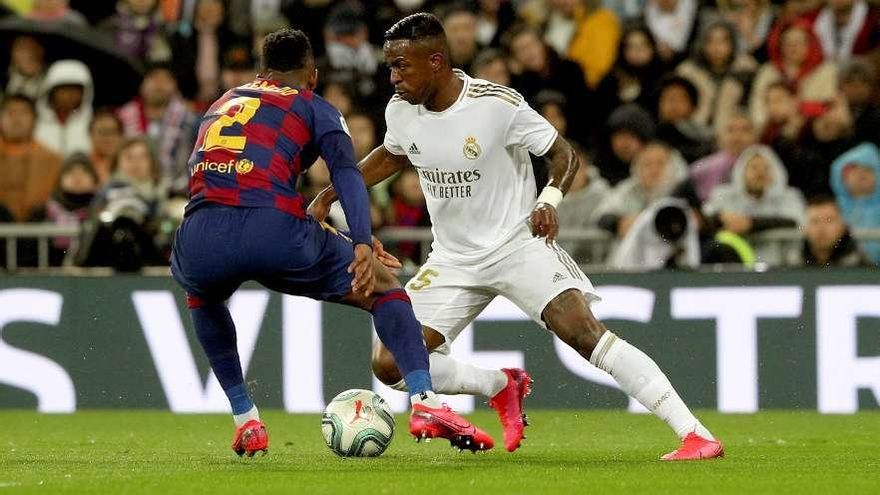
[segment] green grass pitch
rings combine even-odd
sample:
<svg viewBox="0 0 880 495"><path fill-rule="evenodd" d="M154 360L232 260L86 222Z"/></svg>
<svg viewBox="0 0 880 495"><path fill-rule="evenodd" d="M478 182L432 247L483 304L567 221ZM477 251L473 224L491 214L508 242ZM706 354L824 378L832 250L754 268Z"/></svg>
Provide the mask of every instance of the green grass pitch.
<svg viewBox="0 0 880 495"><path fill-rule="evenodd" d="M754 415L723 415L705 412L700 416L726 443L727 458L714 461L670 464L657 461L659 455L675 447L678 442L661 422L650 416L613 411L529 411L532 422L524 448L512 455L498 448L486 454L457 453L445 440L418 445L406 434L406 417L398 416L395 440L383 457L368 459L339 459L326 448L320 434L320 415L289 415L274 411L264 412L271 439L269 456L239 460L228 447L233 428L229 416L175 415L164 412L120 411L91 411L59 416L17 411L0 411L4 434L0 444L0 493L143 493L167 495L180 493L237 494L278 493L438 494L589 493L732 493L752 495L762 493L880 493L880 412L866 412L851 416L823 416L815 413L765 412ZM481 410L470 417L501 442L500 426L492 413Z"/></svg>

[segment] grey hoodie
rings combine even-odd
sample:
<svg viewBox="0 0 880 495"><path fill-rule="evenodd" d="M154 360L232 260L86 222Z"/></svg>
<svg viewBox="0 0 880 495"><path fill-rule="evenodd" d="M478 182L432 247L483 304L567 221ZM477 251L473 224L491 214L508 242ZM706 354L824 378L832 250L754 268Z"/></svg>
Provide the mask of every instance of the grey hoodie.
<svg viewBox="0 0 880 495"><path fill-rule="evenodd" d="M752 217L777 217L788 218L800 225L804 219L805 203L801 192L788 185L788 175L781 161L772 149L764 145L755 145L746 149L738 158L733 169L731 183L717 186L704 205L704 212L708 217L724 212L735 213ZM747 192L745 182L746 165L755 155L761 155L766 159L772 170L773 179L761 198L756 198Z"/></svg>
<svg viewBox="0 0 880 495"><path fill-rule="evenodd" d="M655 201L669 196L680 183L687 178L688 174L687 164L678 151L671 150L671 156L665 171L665 176L658 187L650 191L645 190L638 181L638 169L640 162L638 158L632 162L630 177L621 182L614 187L605 203L600 207L597 218L603 215L610 214L622 217L638 214Z"/></svg>
<svg viewBox="0 0 880 495"><path fill-rule="evenodd" d="M731 183L716 186L703 208L706 216L713 216L723 212L734 213L755 218L779 218L790 219L797 225L803 225L805 210L805 201L800 191L788 185L788 177L785 167L772 149L764 145L755 145L746 149L737 160L733 170ZM767 160L773 172L773 179L761 198L756 198L747 192L745 182L745 173L746 165L755 155L761 155ZM786 249L797 249L799 245L780 245L758 242L753 245L758 260L773 265L780 265L788 256Z"/></svg>
<svg viewBox="0 0 880 495"><path fill-rule="evenodd" d="M598 220L597 214L600 206L607 197L610 191L607 181L600 176L596 168L591 166L588 170L589 181L586 187L577 191L569 192L558 206L557 211L559 220L560 232L566 232L587 229L596 227ZM559 243L578 263L597 261L590 259L589 245L580 241L565 241Z"/></svg>

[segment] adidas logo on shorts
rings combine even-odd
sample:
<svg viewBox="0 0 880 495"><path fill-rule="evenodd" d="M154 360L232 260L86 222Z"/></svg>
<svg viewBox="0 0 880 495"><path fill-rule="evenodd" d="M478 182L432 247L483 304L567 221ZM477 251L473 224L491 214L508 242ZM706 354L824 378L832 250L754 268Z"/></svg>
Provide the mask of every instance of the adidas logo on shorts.
<svg viewBox="0 0 880 495"><path fill-rule="evenodd" d="M418 148L414 142L413 142L409 148L408 152L410 153L408 154L420 154L420 152Z"/></svg>
<svg viewBox="0 0 880 495"><path fill-rule="evenodd" d="M553 280L554 283L556 283L567 278L565 275L558 272L557 271L554 275Z"/></svg>

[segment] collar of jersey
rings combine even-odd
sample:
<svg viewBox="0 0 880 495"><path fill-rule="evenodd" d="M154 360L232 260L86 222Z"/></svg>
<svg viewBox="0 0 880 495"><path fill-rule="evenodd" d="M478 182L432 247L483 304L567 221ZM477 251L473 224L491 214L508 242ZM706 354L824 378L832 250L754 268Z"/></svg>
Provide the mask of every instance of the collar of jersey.
<svg viewBox="0 0 880 495"><path fill-rule="evenodd" d="M459 69L453 69L453 71L464 83L461 92L456 101L445 110L438 112L434 112L427 109L424 105L420 105L420 111L424 114L430 116L442 116L455 110L465 98L471 78L464 72Z"/></svg>

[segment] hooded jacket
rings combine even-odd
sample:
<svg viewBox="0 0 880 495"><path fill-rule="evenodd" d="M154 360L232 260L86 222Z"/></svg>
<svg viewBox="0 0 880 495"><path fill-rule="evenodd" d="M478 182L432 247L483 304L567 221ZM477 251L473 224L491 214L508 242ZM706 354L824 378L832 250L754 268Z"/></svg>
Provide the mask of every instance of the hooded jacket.
<svg viewBox="0 0 880 495"><path fill-rule="evenodd" d="M46 76L41 96L37 103L38 117L35 133L35 138L51 150L65 156L77 151L89 153L91 146L89 134L89 126L93 116L92 106L94 91L92 79L89 69L85 64L76 60L61 60L51 65ZM72 113L65 122L61 122L50 103L49 97L53 89L63 85L80 85L84 88L82 102L79 108Z"/></svg>
<svg viewBox="0 0 880 495"><path fill-rule="evenodd" d="M602 178L595 167L589 167L588 174L588 184L580 190L568 192L557 208L560 230L565 231L571 231L595 228L598 220L597 214L599 207L608 195L610 189L607 181ZM589 245L579 241L567 241L559 243L579 262L598 261L590 259Z"/></svg>
<svg viewBox="0 0 880 495"><path fill-rule="evenodd" d="M708 217L724 212L729 212L754 217L778 217L790 219L799 225L803 220L805 205L802 193L788 185L788 173L773 149L763 145L755 145L744 150L735 163L730 184L717 185L703 208ZM757 155L763 156L771 167L773 178L761 198L754 197L746 190L745 173L748 162Z"/></svg>
<svg viewBox="0 0 880 495"><path fill-rule="evenodd" d="M862 143L839 156L832 164L831 171L831 186L841 210L846 223L854 228L880 228L880 184L876 185L872 194L866 197L855 197L850 194L843 181L843 174L846 167L851 164L856 164L867 167L873 170L876 181L880 181L880 151L877 146L872 143ZM868 242L863 245L870 259L875 263L880 262L880 243L874 242Z"/></svg>
<svg viewBox="0 0 880 495"><path fill-rule="evenodd" d="M717 186L704 206L705 217L713 217L724 212L735 213L753 218L752 232L773 228L794 227L803 223L805 207L805 202L800 191L788 185L788 175L784 166L772 149L764 145L755 145L746 149L737 160L734 166L731 183ZM763 156L770 165L772 172L772 179L761 198L756 198L746 190L745 173L748 162L756 155ZM781 264L787 256L781 252L773 244L757 242L754 246L758 259L773 265Z"/></svg>

